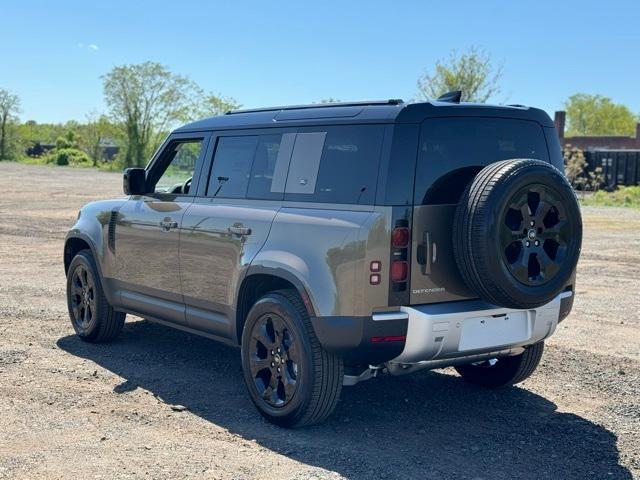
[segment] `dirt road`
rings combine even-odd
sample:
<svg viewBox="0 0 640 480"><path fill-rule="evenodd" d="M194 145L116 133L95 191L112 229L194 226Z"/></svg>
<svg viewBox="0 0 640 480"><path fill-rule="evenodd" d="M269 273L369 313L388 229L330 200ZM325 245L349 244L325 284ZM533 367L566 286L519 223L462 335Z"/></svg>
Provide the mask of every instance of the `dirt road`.
<svg viewBox="0 0 640 480"><path fill-rule="evenodd" d="M576 478L613 479L640 478L640 211L585 208L585 242L579 272L575 310L549 342L539 371L520 386L502 392L484 391L465 384L450 369L399 378L381 378L344 389L337 412L323 425L298 431L281 430L263 421L251 405L242 383L238 351L201 338L132 318L116 343L90 346L76 339L67 317L62 256L63 238L82 203L121 194L121 175L82 169L32 167L0 161L0 441L0 478L112 478L333 479L421 478L448 479Z"/></svg>

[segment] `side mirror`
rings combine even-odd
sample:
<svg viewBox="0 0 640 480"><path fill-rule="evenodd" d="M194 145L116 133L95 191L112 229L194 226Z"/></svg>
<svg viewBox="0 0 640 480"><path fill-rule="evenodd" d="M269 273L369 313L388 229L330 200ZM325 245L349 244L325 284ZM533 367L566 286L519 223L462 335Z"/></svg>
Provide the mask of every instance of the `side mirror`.
<svg viewBox="0 0 640 480"><path fill-rule="evenodd" d="M144 168L128 168L124 170L123 179L123 190L126 195L142 195L146 193L146 173Z"/></svg>

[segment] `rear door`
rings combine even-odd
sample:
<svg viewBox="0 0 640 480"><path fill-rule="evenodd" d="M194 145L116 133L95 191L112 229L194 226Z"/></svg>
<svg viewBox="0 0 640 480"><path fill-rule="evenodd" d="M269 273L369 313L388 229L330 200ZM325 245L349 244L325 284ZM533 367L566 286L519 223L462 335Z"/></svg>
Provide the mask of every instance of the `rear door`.
<svg viewBox="0 0 640 480"><path fill-rule="evenodd" d="M452 232L454 215L460 195L479 170L491 163L502 160L516 158L534 158L549 162L549 157L543 129L538 123L526 120L490 117L445 117L425 119L421 127L415 183L412 234L412 249L410 275L410 304L418 304L457 300L471 298L475 296L466 286L459 274L453 253Z"/></svg>
<svg viewBox="0 0 640 480"><path fill-rule="evenodd" d="M248 266L267 239L274 218L282 204L287 171L295 137L295 129L270 129L258 131L227 132L214 135L200 187L193 204L188 209L182 222L180 256L182 288L185 300L187 321L191 327L225 338L233 338L235 332L231 318L235 313L234 296Z"/></svg>

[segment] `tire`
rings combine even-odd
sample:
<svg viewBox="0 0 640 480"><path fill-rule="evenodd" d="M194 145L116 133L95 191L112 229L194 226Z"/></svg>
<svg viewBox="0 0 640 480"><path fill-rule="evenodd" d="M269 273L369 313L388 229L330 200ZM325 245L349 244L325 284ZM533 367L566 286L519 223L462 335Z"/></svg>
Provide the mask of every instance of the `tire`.
<svg viewBox="0 0 640 480"><path fill-rule="evenodd" d="M260 413L269 421L279 426L292 428L305 426L321 422L331 414L338 402L342 387L343 375L343 363L340 357L324 350L318 340L312 327L307 311L297 293L292 290L280 290L265 295L254 304L248 315L243 329L241 353L244 380L252 400Z"/></svg>
<svg viewBox="0 0 640 480"><path fill-rule="evenodd" d="M575 194L562 173L550 164L538 160L516 159L498 162L485 167L466 188L456 209L453 227L453 250L460 274L466 285L480 297L493 304L507 308L522 309L536 308L549 302L564 290L577 265L582 242L582 223L580 211Z"/></svg>
<svg viewBox="0 0 640 480"><path fill-rule="evenodd" d="M542 356L544 348L544 342L540 342L526 348L524 352L520 355L495 359L493 366L490 361L481 362L477 364L471 364L456 366L455 369L462 377L467 382L487 388L496 388L513 385L521 382L528 378L534 372L538 365Z"/></svg>
<svg viewBox="0 0 640 480"><path fill-rule="evenodd" d="M122 330L125 319L125 313L115 311L108 302L103 290L100 276L90 250L81 250L71 261L67 274L67 301L70 319L75 332L82 340L93 343L107 342L115 338Z"/></svg>

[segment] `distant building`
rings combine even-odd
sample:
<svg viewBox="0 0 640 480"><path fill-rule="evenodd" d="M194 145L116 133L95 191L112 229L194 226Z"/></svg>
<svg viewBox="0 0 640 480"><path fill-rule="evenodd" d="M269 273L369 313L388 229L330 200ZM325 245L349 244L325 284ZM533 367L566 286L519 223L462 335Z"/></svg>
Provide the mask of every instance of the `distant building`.
<svg viewBox="0 0 640 480"><path fill-rule="evenodd" d="M559 136L560 143L563 147L570 146L584 151L587 164L586 171L592 171L597 168L601 168L602 172L604 187L611 189L623 185L640 185L640 122L636 126L636 137L620 136L581 136L565 137L566 111L556 111L554 122Z"/></svg>
<svg viewBox="0 0 640 480"><path fill-rule="evenodd" d="M640 150L640 122L636 126L636 133L635 137L621 136L583 136L565 137L566 112L562 111L556 111L554 122L562 146L568 145L585 151L592 150Z"/></svg>

